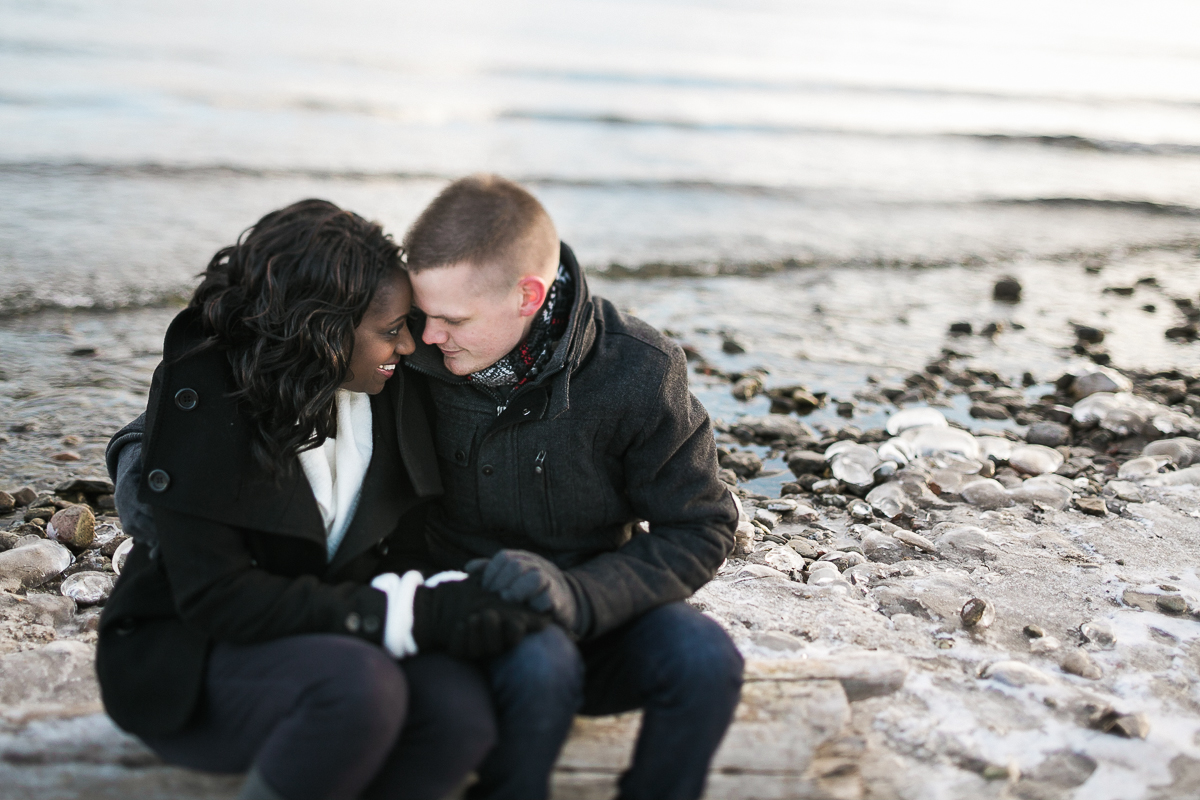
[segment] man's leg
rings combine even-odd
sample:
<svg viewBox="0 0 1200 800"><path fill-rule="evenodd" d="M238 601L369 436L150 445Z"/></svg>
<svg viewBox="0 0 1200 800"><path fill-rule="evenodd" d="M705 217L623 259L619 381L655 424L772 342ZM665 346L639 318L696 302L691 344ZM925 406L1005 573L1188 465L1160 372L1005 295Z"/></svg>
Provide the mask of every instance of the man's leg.
<svg viewBox="0 0 1200 800"><path fill-rule="evenodd" d="M739 701L744 660L721 627L684 602L677 602L654 609L620 628L582 647L587 669L583 713L590 715L612 714L644 707L644 716L631 767L620 779L620 800L694 800L702 795L712 758L726 731Z"/></svg>
<svg viewBox="0 0 1200 800"><path fill-rule="evenodd" d="M467 792L470 800L544 800L548 795L550 774L583 699L583 660L577 647L558 626L550 626L540 632L527 636L510 652L493 660L489 666L498 730L498 743L478 770L480 781Z"/></svg>

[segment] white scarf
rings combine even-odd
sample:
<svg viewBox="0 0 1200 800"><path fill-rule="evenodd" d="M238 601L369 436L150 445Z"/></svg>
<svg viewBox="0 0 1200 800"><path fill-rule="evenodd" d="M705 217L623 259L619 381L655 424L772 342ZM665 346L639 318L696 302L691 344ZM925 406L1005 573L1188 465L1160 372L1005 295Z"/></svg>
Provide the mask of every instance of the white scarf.
<svg viewBox="0 0 1200 800"><path fill-rule="evenodd" d="M327 559L331 561L342 541L357 506L363 481L372 456L373 444L371 407L368 394L340 389L336 391L337 436L328 438L320 447L300 452L298 457L321 513L326 533Z"/></svg>

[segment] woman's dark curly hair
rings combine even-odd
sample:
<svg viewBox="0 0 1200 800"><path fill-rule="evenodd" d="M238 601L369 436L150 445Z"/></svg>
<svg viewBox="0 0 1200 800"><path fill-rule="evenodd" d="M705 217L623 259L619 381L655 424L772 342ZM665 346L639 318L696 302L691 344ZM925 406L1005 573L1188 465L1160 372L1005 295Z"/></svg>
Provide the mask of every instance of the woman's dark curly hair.
<svg viewBox="0 0 1200 800"><path fill-rule="evenodd" d="M273 475L290 473L297 451L318 446L336 432L335 392L348 376L356 328L361 321L381 280L402 268L397 244L379 226L324 200L307 199L266 215L240 236L237 244L221 249L209 263L188 307L200 309L209 344L224 349L232 366L237 396L252 419L252 452L257 462Z"/></svg>

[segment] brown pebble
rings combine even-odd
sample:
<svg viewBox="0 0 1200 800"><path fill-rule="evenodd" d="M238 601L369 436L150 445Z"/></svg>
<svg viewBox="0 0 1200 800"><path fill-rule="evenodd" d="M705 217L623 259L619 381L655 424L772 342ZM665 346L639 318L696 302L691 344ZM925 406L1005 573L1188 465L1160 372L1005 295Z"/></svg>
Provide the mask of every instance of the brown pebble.
<svg viewBox="0 0 1200 800"><path fill-rule="evenodd" d="M1167 595L1156 598L1156 604L1160 610L1174 614L1182 614L1187 612L1188 606L1186 599L1179 595Z"/></svg>
<svg viewBox="0 0 1200 800"><path fill-rule="evenodd" d="M17 507L23 507L28 505L37 497L37 493L30 487L23 487L11 493Z"/></svg>
<svg viewBox="0 0 1200 800"><path fill-rule="evenodd" d="M82 505L74 505L57 512L51 519L46 528L47 537L59 542L76 551L84 550L93 540L95 528L95 518L89 507Z"/></svg>
<svg viewBox="0 0 1200 800"><path fill-rule="evenodd" d="M15 498L10 494L6 492L0 491L0 513L7 513L11 511L15 508L16 504Z"/></svg>
<svg viewBox="0 0 1200 800"><path fill-rule="evenodd" d="M1103 673L1099 666L1094 663L1088 653L1081 649L1075 649L1065 656L1061 664L1063 671L1091 680L1096 680L1102 677Z"/></svg>
<svg viewBox="0 0 1200 800"><path fill-rule="evenodd" d="M73 462L81 460L82 456L80 454L73 451L62 451L51 456L50 458L55 461L62 462Z"/></svg>
<svg viewBox="0 0 1200 800"><path fill-rule="evenodd" d="M1041 638L1046 635L1044 630L1040 626L1033 624L1025 626L1023 630L1024 635L1030 639Z"/></svg>
<svg viewBox="0 0 1200 800"><path fill-rule="evenodd" d="M1085 514L1096 516L1105 516L1109 513L1104 500L1099 497L1079 497L1075 502L1076 507Z"/></svg>

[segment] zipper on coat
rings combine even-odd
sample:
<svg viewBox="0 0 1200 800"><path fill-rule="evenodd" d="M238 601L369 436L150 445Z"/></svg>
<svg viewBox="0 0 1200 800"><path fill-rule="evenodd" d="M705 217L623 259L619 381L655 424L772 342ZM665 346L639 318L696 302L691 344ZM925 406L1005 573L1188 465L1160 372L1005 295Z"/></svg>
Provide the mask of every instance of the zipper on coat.
<svg viewBox="0 0 1200 800"><path fill-rule="evenodd" d="M545 464L547 450L540 450L534 458L534 473L541 478L547 520L551 537L558 534L552 499L550 491L548 470Z"/></svg>

